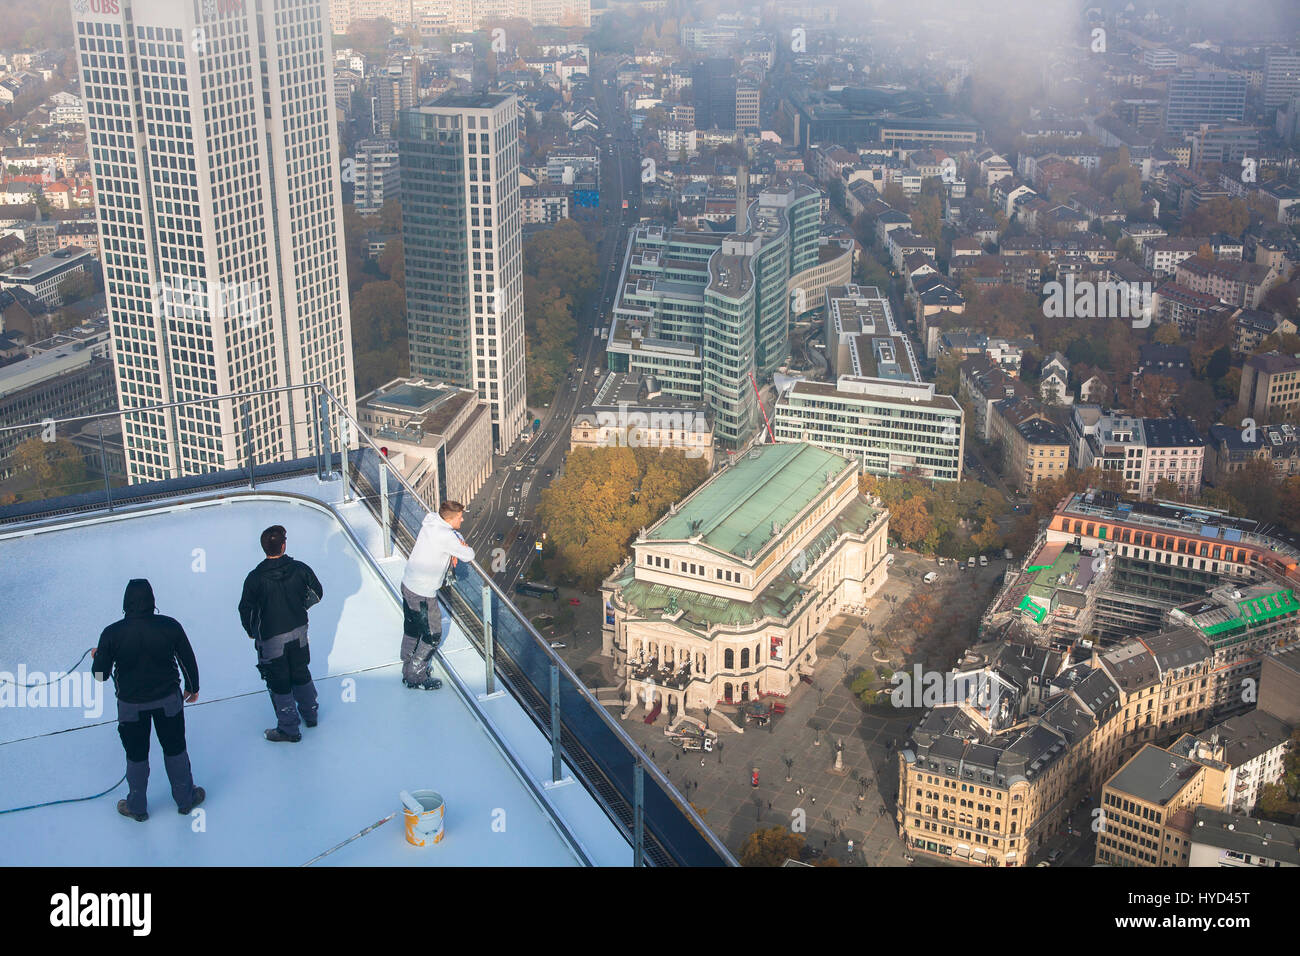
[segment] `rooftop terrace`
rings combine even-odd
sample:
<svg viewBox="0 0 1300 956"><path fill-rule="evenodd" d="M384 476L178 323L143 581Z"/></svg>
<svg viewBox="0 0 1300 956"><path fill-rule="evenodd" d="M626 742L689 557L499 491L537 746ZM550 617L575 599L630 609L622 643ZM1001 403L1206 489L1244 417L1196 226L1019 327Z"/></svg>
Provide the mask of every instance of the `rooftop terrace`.
<svg viewBox="0 0 1300 956"><path fill-rule="evenodd" d="M734 860L682 798L478 566L462 561L451 590L441 599L445 640L434 666L445 687L436 693L415 693L401 686L398 658L402 614L397 585L426 508L346 415L352 448L317 447L316 456L0 508L0 582L8 612L0 621L0 671L30 684L68 670L51 695L27 689L21 705L0 706L0 810L84 797L110 785L124 770L110 687L92 681L82 657L104 627L120 617L123 586L133 576L151 580L161 613L176 617L188 632L200 666L200 698L186 709L187 736L196 783L207 788L205 833L174 813L158 747L153 747L149 821L144 826L117 818L112 805L126 790L120 782L98 798L0 815L0 860L21 865L576 865L734 865ZM325 587L324 600L311 611L312 668L321 696L321 721L297 745L277 747L261 738L273 715L235 611L244 575L259 561L258 533L273 522L288 528L290 554L311 564ZM362 831L397 810L399 790L436 789L446 799L446 837L438 845L419 850L404 841L401 816L363 835Z"/></svg>

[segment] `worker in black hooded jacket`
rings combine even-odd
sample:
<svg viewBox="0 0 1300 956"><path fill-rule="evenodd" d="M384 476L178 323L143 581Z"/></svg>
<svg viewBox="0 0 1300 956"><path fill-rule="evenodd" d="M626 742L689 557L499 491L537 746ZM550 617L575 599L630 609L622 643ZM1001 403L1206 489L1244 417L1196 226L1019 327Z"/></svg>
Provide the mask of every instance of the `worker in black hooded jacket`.
<svg viewBox="0 0 1300 956"><path fill-rule="evenodd" d="M118 812L141 822L147 820L147 792L151 721L164 753L164 764L179 813L187 814L205 799L205 789L194 786L186 745L181 680L184 676L184 701L192 703L198 698L199 676L196 659L183 627L173 618L155 613L154 595L148 579L131 579L126 586L123 601L124 618L104 629L93 653L92 673L102 682L112 673L117 699L119 735L126 751L128 796L117 803Z"/></svg>
<svg viewBox="0 0 1300 956"><path fill-rule="evenodd" d="M307 610L323 598L323 587L310 566L285 554L287 533L283 526L276 525L263 530L260 542L266 557L246 578L239 606L240 619L245 631L254 641L258 656L258 669L266 683L277 719L277 726L265 731L266 739L275 742L297 742L301 740L300 719L309 727L316 727L318 714L317 693L309 671L308 620Z"/></svg>

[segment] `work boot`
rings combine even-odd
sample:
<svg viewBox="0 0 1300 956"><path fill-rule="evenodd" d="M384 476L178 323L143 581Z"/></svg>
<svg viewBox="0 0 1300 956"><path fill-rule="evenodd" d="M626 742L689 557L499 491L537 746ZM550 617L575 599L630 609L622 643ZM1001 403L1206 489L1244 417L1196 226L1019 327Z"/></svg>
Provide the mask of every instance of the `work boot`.
<svg viewBox="0 0 1300 956"><path fill-rule="evenodd" d="M442 683L439 678L429 677L424 680L419 682L414 682L404 679L403 682L405 686L412 689L429 690L441 689Z"/></svg>
<svg viewBox="0 0 1300 956"><path fill-rule="evenodd" d="M277 729L284 735L288 737L300 736L300 718L296 702L292 693L280 693L270 692L270 696L277 719Z"/></svg>
<svg viewBox="0 0 1300 956"><path fill-rule="evenodd" d="M270 728L265 731L265 736L268 741L275 742L301 742L301 733L293 735L286 734L277 728Z"/></svg>
<svg viewBox="0 0 1300 956"><path fill-rule="evenodd" d="M124 816L133 818L138 822L145 822L148 818L148 813L134 813L129 809L127 799L118 800L117 807L118 813Z"/></svg>
<svg viewBox="0 0 1300 956"><path fill-rule="evenodd" d="M178 807L178 813L182 815L187 815L196 807L203 803L206 795L204 788L200 787L192 787L193 796L191 804L185 807Z"/></svg>
<svg viewBox="0 0 1300 956"><path fill-rule="evenodd" d="M178 808L190 806L194 803L193 795L194 791L190 762L186 750L164 758L165 769L171 785L172 794Z"/></svg>
<svg viewBox="0 0 1300 956"><path fill-rule="evenodd" d="M292 688L292 693L302 720L309 729L318 725L318 697L314 682L310 681L304 684L296 685Z"/></svg>
<svg viewBox="0 0 1300 956"><path fill-rule="evenodd" d="M150 770L147 759L143 761L127 761L126 776L128 787L128 794L125 803L130 813L135 815L137 819L142 820L147 817L147 787Z"/></svg>

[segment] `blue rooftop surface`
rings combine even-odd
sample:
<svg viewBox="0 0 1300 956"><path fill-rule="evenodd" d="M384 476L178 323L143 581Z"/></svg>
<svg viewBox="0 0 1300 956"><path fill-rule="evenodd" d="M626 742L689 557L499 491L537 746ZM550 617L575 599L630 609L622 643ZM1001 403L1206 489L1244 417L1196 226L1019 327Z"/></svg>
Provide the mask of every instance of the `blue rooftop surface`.
<svg viewBox="0 0 1300 956"><path fill-rule="evenodd" d="M142 825L118 816L114 807L126 784L98 799L0 815L0 861L10 865L289 865L307 863L398 809L401 789L434 789L446 798L445 839L422 849L405 843L401 816L322 858L319 865L630 865L632 848L588 790L575 782L550 788L550 744L512 695L478 698L486 688L482 656L453 623L440 656L444 689L426 694L402 687L398 659L402 615L395 590L405 559L381 557L379 526L363 503L340 501L343 483L309 476L262 483L257 492L204 500L174 498L115 515L97 513L59 523L0 528L0 593L7 612L0 618L0 673L25 667L28 682L70 667L121 614L122 591L129 577L147 577L155 590L159 610L182 622L198 655L200 699L185 709L188 744L196 783L208 791L201 822L175 813L157 741L152 742L148 821ZM235 609L244 576L260 559L258 533L275 522L288 530L288 553L311 564L325 587L325 599L311 611L312 670L321 696L320 724L294 745L267 743L261 733L275 721ZM98 793L123 775L111 684L95 685L104 697L73 700L69 689L89 687L89 657L60 686L66 706L0 706L0 810Z"/></svg>

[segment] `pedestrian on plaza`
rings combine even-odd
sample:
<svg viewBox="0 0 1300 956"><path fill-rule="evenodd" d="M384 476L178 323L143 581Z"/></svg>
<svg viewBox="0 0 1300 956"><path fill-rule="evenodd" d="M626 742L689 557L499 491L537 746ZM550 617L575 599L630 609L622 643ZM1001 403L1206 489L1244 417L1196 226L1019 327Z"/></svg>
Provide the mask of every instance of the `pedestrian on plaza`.
<svg viewBox="0 0 1300 956"><path fill-rule="evenodd" d="M265 557L245 578L238 609L241 622L257 653L257 669L267 686L277 722L276 726L265 730L266 740L273 742L299 742L301 738L300 722L315 728L318 717L318 696L309 670L308 609L323 598L323 587L309 565L286 555L287 535L284 526L274 525L261 532L260 544Z"/></svg>
<svg viewBox="0 0 1300 956"><path fill-rule="evenodd" d="M131 579L126 586L123 601L124 618L105 628L93 653L92 674L102 683L112 674L118 710L118 731L126 756L127 798L117 802L118 813L143 823L148 819L147 794L151 722L164 754L164 764L178 812L186 815L205 798L204 788L194 786L185 737L183 703L198 700L199 676L195 655L181 624L170 616L156 615L153 590L147 579ZM181 674L184 678L184 697L181 688Z"/></svg>
<svg viewBox="0 0 1300 956"><path fill-rule="evenodd" d="M472 560L475 554L465 541L459 530L463 522L465 508L458 501L442 501L437 513L426 514L406 565L401 584L404 608L404 622L401 652L404 685L411 689L434 690L442 686L441 681L429 674L431 660L442 640L441 612L436 596L449 582L459 560Z"/></svg>

